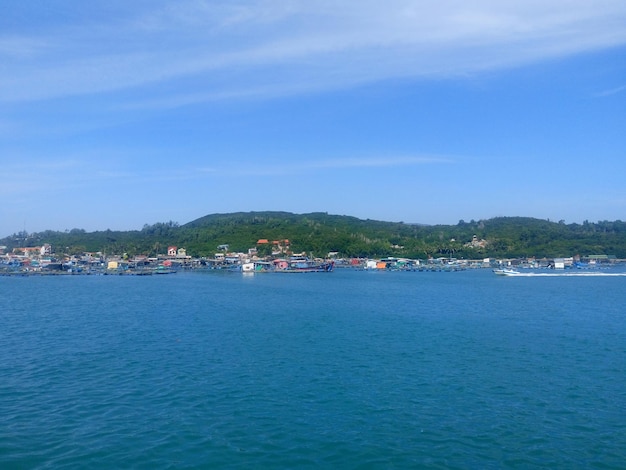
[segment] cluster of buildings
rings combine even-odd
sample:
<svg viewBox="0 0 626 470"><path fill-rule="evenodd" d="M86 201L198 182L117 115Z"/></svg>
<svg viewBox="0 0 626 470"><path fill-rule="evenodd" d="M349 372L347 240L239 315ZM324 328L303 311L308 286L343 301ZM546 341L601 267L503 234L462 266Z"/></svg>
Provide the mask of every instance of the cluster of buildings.
<svg viewBox="0 0 626 470"><path fill-rule="evenodd" d="M169 272L170 270L200 268L220 269L251 262L288 257L306 257L306 253L294 254L290 252L289 239L277 240L259 239L253 248L248 249L247 253L231 252L228 244L219 245L213 258L191 258L183 247L168 246L166 254L150 257L142 255L131 257L124 255L106 255L100 252L84 253L80 255L56 257L52 247L49 243L36 247L13 248L9 253L6 246L0 246L0 272L43 273L59 272L108 273ZM417 260L402 258L363 259L359 258L341 259L338 252L330 252L325 259L332 259L336 266L372 270L396 270L455 269L501 267L516 267L567 269L568 268L617 262L614 256L607 255L577 256L567 258L541 259L513 259L497 260L488 258L481 260L459 260L451 258L441 258L425 260ZM482 247L486 242L474 236L469 245L475 247Z"/></svg>
<svg viewBox="0 0 626 470"><path fill-rule="evenodd" d="M88 252L73 256L63 255L59 256L55 254L51 245L47 244L38 247L14 248L9 252L6 246L0 246L0 272L41 273L133 273L165 272L177 269L208 268L218 269L264 258L261 251L266 255L277 256L283 256L290 252L289 240L275 240L259 239L255 247L250 249L245 253L230 253L228 244L218 246L213 258L193 258L188 255L185 248L174 246L168 246L166 254L151 257L143 255L139 255L130 257L124 254L120 255L106 255L101 252Z"/></svg>
<svg viewBox="0 0 626 470"><path fill-rule="evenodd" d="M509 267L522 268L539 268L566 269L580 267L591 267L601 265L613 264L622 261L617 259L615 255L595 255L583 256L577 255L572 257L552 258L544 258L540 259L532 258L526 258L503 260L493 260L491 264L495 263Z"/></svg>
<svg viewBox="0 0 626 470"><path fill-rule="evenodd" d="M140 255L132 257L125 255L105 255L101 252L89 252L70 256L64 255L59 257L55 255L51 245L45 244L39 247L26 247L14 248L9 253L6 246L0 246L0 270L5 272L42 273L46 272L50 273L59 272L85 273L109 271L142 270L169 268L176 266L190 265L192 261L191 257L187 255L185 249L172 246L168 247L167 255L160 255L156 257L151 257Z"/></svg>

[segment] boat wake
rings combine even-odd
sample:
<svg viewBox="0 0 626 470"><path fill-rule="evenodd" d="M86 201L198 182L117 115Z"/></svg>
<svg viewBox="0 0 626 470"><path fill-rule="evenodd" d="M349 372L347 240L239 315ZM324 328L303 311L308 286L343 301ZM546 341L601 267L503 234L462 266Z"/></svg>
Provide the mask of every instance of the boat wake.
<svg viewBox="0 0 626 470"><path fill-rule="evenodd" d="M493 270L496 274L509 277L622 277L626 276L626 272L615 273L595 272L581 272L569 273L561 272L541 273L531 272L527 273L511 270Z"/></svg>

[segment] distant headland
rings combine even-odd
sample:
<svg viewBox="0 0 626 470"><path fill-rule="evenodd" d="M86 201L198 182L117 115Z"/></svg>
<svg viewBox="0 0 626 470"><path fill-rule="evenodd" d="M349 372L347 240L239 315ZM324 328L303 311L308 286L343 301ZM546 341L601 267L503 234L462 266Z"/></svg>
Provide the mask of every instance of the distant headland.
<svg viewBox="0 0 626 470"><path fill-rule="evenodd" d="M402 258L418 260L445 258L481 260L490 258L551 259L555 258L602 259L626 259L626 222L618 220L568 224L527 217L499 217L483 220L460 221L454 225L424 225L399 222L389 222L323 213L298 214L287 212L240 212L224 214L211 214L182 225L171 221L146 225L140 230L87 232L81 229L32 233L20 232L0 240L0 255L5 260L12 256L35 256L61 259L91 255L116 256L123 260L139 257L153 258L174 255L169 249L176 247L176 254L199 259L213 259L219 253L243 253L263 258L305 253L309 256L321 258Z"/></svg>

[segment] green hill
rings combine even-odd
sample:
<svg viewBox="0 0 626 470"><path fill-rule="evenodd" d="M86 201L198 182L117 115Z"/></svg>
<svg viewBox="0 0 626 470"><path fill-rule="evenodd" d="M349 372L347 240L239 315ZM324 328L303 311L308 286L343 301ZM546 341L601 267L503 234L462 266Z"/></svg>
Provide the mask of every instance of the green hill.
<svg viewBox="0 0 626 470"><path fill-rule="evenodd" d="M376 257L395 256L421 258L445 256L478 259L486 257L564 257L578 254L582 256L601 254L615 255L619 258L626 258L626 223L621 221L572 224L522 217L503 217L469 222L461 221L455 225L423 225L372 220L324 213L295 214L286 212L242 212L236 213L207 215L183 225L173 222L146 225L139 231L103 231L89 232L79 229L62 232L48 231L29 234L21 232L0 241L10 249L21 246L36 246L46 243L51 244L57 253L104 252L108 254L140 254L153 255L166 252L168 246L186 247L189 256L213 256L219 245L228 244L231 251L248 251L259 239L276 240L289 240L291 251L323 256L332 251L346 257Z"/></svg>

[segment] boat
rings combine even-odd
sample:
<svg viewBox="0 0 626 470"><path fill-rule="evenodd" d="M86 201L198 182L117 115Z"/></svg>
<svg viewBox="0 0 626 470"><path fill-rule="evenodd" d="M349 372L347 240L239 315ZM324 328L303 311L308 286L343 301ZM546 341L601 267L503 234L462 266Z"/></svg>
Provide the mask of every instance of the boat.
<svg viewBox="0 0 626 470"><path fill-rule="evenodd" d="M493 271L496 275L507 276L513 276L520 275L522 274L518 271L513 269L507 268L502 268L498 269L493 269Z"/></svg>
<svg viewBox="0 0 626 470"><path fill-rule="evenodd" d="M334 267L334 261L319 261L311 260L305 256L294 256L287 260L281 259L275 261L276 272L296 273L317 272L331 272Z"/></svg>
<svg viewBox="0 0 626 470"><path fill-rule="evenodd" d="M241 264L238 268L244 273L301 273L324 272L331 272L334 268L334 261L313 261L307 258L301 257L296 257L289 259L277 259L272 262L256 261L251 261Z"/></svg>
<svg viewBox="0 0 626 470"><path fill-rule="evenodd" d="M177 271L170 266L160 265L159 266L153 269L152 272L154 274L160 274L158 275L167 274L175 274Z"/></svg>
<svg viewBox="0 0 626 470"><path fill-rule="evenodd" d="M318 263L314 262L307 262L289 263L288 267L282 268L276 268L275 272L290 273L301 273L324 272L331 272L334 267L334 261L328 262L322 262Z"/></svg>

